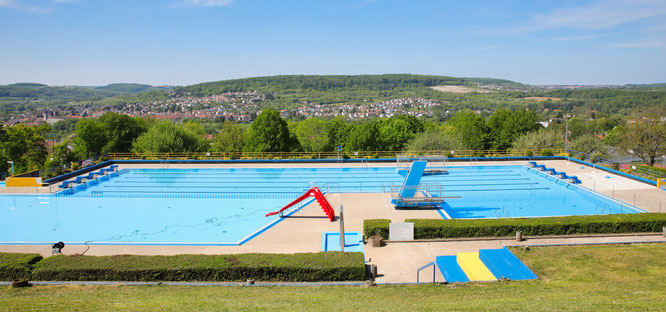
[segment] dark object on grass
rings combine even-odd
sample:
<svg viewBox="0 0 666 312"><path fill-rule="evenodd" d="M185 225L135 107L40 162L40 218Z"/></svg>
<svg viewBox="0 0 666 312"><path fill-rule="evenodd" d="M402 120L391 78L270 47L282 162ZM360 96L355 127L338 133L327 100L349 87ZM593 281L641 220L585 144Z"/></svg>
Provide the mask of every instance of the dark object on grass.
<svg viewBox="0 0 666 312"><path fill-rule="evenodd" d="M12 282L12 288L14 288L29 287L33 285L29 283L28 280L15 280L13 281Z"/></svg>

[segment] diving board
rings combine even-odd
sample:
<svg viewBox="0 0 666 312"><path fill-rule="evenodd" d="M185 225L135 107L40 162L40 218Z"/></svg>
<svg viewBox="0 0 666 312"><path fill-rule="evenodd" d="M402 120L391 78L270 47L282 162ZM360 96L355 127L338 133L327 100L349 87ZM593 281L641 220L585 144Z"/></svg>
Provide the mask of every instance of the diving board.
<svg viewBox="0 0 666 312"><path fill-rule="evenodd" d="M399 196L402 198L413 198L415 194L426 167L428 161L414 161L403 183L401 192Z"/></svg>

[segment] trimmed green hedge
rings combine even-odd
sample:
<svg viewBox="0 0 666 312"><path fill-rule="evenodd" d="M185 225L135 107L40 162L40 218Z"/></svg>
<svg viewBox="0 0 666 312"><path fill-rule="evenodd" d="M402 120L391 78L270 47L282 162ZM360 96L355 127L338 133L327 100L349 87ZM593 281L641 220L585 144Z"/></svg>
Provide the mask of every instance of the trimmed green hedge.
<svg viewBox="0 0 666 312"><path fill-rule="evenodd" d="M389 224L392 222L388 219L370 219L368 220L364 220L364 224L363 229L365 237L368 238L375 235L379 235L388 240L389 230Z"/></svg>
<svg viewBox="0 0 666 312"><path fill-rule="evenodd" d="M55 256L44 259L36 265L32 276L32 280L61 281L244 281L251 278L260 281L280 281L301 282L366 280L366 274L363 253L323 252L321 253L208 255L146 256L132 256L128 255L95 257L96 256Z"/></svg>
<svg viewBox="0 0 666 312"><path fill-rule="evenodd" d="M42 256L38 254L3 253L0 253L0 281L12 281L16 279L26 279L30 278L32 269L35 263L42 260Z"/></svg>
<svg viewBox="0 0 666 312"><path fill-rule="evenodd" d="M415 232L414 239L460 238L465 237L498 237L515 235L516 230L521 230L524 235L534 236L555 235L585 234L592 233L628 233L651 232L661 232L666 223L666 213L640 213L636 214L621 214L598 216L577 216L534 218L490 219L455 219L451 220L437 219L409 219L405 222L414 222ZM388 223L381 219L364 220L364 229L367 236L369 232L388 232Z"/></svg>

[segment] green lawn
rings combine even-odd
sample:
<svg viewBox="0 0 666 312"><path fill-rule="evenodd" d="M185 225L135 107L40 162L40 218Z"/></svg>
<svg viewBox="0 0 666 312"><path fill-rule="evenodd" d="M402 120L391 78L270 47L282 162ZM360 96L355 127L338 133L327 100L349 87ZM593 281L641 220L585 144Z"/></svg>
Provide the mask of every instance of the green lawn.
<svg viewBox="0 0 666 312"><path fill-rule="evenodd" d="M513 250L541 279L534 281L482 283L459 285L434 285L382 286L368 288L354 287L243 287L190 286L39 286L23 289L0 288L0 311L53 310L145 310L160 311L183 310L374 310L410 311L415 310L530 310L603 310L608 311L631 310L662 310L666 303L666 244L646 244L642 245L618 245L533 248L527 251Z"/></svg>

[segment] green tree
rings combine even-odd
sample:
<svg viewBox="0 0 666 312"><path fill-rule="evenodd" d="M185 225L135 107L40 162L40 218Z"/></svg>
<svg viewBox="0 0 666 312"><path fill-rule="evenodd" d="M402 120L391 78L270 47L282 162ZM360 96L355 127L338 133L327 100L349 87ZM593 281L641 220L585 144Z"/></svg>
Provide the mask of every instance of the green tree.
<svg viewBox="0 0 666 312"><path fill-rule="evenodd" d="M76 124L76 137L75 141L76 145L76 149L78 153L85 157L90 157L100 155L104 146L107 144L107 137L106 132L101 123L98 122L92 119L83 119Z"/></svg>
<svg viewBox="0 0 666 312"><path fill-rule="evenodd" d="M650 166L654 166L655 158L666 153L666 121L662 120L665 109L656 108L648 113L644 113L638 116L633 120L625 125L621 131L622 138L621 145L626 151L640 157L644 162Z"/></svg>
<svg viewBox="0 0 666 312"><path fill-rule="evenodd" d="M554 149L564 149L564 134L550 129L541 129L541 130L529 132L518 137L512 145L512 149L517 150L531 150Z"/></svg>
<svg viewBox="0 0 666 312"><path fill-rule="evenodd" d="M378 149L389 151L397 151L401 150L416 136L424 131L424 124L414 116L399 115L386 119L380 119L379 121L378 128L380 136Z"/></svg>
<svg viewBox="0 0 666 312"><path fill-rule="evenodd" d="M405 150L412 151L440 151L463 150L468 149L459 139L452 135L443 133L438 130L428 130L416 136L407 146Z"/></svg>
<svg viewBox="0 0 666 312"><path fill-rule="evenodd" d="M327 149L331 151L336 151L339 146L344 146L348 139L350 132L353 130L354 126L346 121L341 116L337 116L331 120L329 124L328 143Z"/></svg>
<svg viewBox="0 0 666 312"><path fill-rule="evenodd" d="M469 110L464 110L456 113L447 123L451 126L454 133L462 142L466 146L471 149L478 150L485 150L488 146L488 131L484 118Z"/></svg>
<svg viewBox="0 0 666 312"><path fill-rule="evenodd" d="M574 151L581 152L587 154L594 154L607 155L608 148L601 139L594 135L589 134L585 134L576 138L571 141L570 149Z"/></svg>
<svg viewBox="0 0 666 312"><path fill-rule="evenodd" d="M486 123L490 134L490 148L498 150L502 150L510 148L513 142L521 135L541 128L538 115L528 110L520 110L513 112L507 109L499 109L493 113Z"/></svg>
<svg viewBox="0 0 666 312"><path fill-rule="evenodd" d="M43 168L45 162L48 154L44 137L39 132L43 132L44 128L39 126L31 127L21 124L6 128L6 132L1 133L5 140L2 144L2 153L6 161L13 161L14 165L15 173L19 173Z"/></svg>
<svg viewBox="0 0 666 312"><path fill-rule="evenodd" d="M148 131L137 138L132 147L132 151L136 153L176 153L199 152L207 151L209 147L208 141L189 130L182 125L174 123L170 121L164 120L155 123Z"/></svg>
<svg viewBox="0 0 666 312"><path fill-rule="evenodd" d="M379 131L378 126L376 122L370 122L355 126L349 135L347 142L345 145L345 150L350 151L376 151L380 149L379 135Z"/></svg>
<svg viewBox="0 0 666 312"><path fill-rule="evenodd" d="M270 109L264 109L260 115L253 121L248 131L243 149L244 152L286 152L299 150L300 148L297 138L290 133L287 123L279 114L276 110Z"/></svg>
<svg viewBox="0 0 666 312"><path fill-rule="evenodd" d="M304 152L316 152L325 151L328 145L329 135L330 132L328 126L329 126L327 121L316 117L312 117L299 122L298 122L293 131L301 145Z"/></svg>
<svg viewBox="0 0 666 312"><path fill-rule="evenodd" d="M80 160L75 153L73 153L69 146L71 141L65 140L62 142L57 144L53 147L51 155L49 159L46 163L45 168L51 168L67 164L71 163L69 162Z"/></svg>
<svg viewBox="0 0 666 312"><path fill-rule="evenodd" d="M141 125L138 120L127 115L110 112L106 113L97 120L100 124L105 138L105 143L101 150L101 153L125 153L130 151L134 140L140 136L145 130Z"/></svg>
<svg viewBox="0 0 666 312"><path fill-rule="evenodd" d="M239 125L233 122L229 121L225 121L222 126L218 134L215 136L212 147L213 147L213 151L220 152L238 152L242 151L245 143L245 130Z"/></svg>

